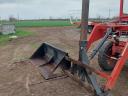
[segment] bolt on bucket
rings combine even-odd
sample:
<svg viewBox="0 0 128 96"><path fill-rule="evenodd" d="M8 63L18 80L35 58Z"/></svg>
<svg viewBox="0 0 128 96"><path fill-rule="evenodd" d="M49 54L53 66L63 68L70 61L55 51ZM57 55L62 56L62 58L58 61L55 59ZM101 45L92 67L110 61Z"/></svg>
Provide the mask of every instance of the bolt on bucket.
<svg viewBox="0 0 128 96"><path fill-rule="evenodd" d="M54 73L55 71L61 64L66 63L71 63L69 62L64 58L67 57L68 57L68 53L65 52L61 50L60 49L46 43L43 43L31 57L30 60L31 58L32 63L38 65L39 67L40 72L41 74L46 80L55 78L60 77L65 75L61 72L57 73Z"/></svg>

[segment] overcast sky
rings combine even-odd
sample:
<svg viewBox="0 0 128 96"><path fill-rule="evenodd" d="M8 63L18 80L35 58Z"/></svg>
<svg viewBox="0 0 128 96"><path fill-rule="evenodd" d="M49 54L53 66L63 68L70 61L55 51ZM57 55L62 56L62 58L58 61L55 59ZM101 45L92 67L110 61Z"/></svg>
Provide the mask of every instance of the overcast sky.
<svg viewBox="0 0 128 96"><path fill-rule="evenodd" d="M68 17L72 15L76 16L80 16L81 14L81 4L82 0L0 0L0 17L3 19L8 18L10 16L18 17L22 19L32 19L45 18L49 18L50 16L54 18L64 18ZM90 17L97 17L99 16L104 17L108 17L109 15L109 9L110 11L111 16L115 16L119 14L119 1L121 0L90 0Z"/></svg>

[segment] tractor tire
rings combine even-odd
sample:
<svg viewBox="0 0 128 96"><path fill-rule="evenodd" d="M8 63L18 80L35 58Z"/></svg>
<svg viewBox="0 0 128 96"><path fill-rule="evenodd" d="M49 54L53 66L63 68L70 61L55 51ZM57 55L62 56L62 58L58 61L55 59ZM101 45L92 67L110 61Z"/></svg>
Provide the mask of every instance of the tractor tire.
<svg viewBox="0 0 128 96"><path fill-rule="evenodd" d="M98 56L98 60L99 66L100 66L102 70L107 71L112 71L114 68L117 61L108 57L111 56L113 43L110 41L106 41L100 50ZM110 61L111 61L111 62L110 63Z"/></svg>

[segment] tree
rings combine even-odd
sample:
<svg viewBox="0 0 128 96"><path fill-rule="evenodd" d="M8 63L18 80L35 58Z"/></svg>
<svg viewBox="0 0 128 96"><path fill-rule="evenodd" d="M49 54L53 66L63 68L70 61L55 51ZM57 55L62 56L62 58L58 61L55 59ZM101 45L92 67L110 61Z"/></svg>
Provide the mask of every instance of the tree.
<svg viewBox="0 0 128 96"><path fill-rule="evenodd" d="M17 21L17 18L16 18L12 16L10 16L9 19L10 22Z"/></svg>

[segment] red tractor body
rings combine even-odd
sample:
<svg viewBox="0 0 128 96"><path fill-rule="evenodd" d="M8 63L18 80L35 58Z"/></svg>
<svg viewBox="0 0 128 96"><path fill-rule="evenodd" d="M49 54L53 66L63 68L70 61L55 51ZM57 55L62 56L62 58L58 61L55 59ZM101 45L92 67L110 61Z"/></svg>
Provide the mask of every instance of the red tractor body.
<svg viewBox="0 0 128 96"><path fill-rule="evenodd" d="M109 58L107 62L112 62L108 64L112 64L113 61L114 63L115 63L112 69L112 71L111 75L107 75L106 73L102 72L100 73L100 77L101 76L107 79L107 82L105 86L105 89L109 90L112 89L116 81L119 76L119 75L121 72L121 71L126 63L126 62L128 59L128 15L124 14L123 11L123 0L120 0L120 15L118 19L114 21L105 23L99 23L95 25L89 37L87 46L88 50L92 44L93 43L98 40L102 39L106 33L107 29L110 28L112 29L112 33L107 40L107 41L111 41L112 45L111 44L111 49L108 49L112 51L111 52L107 51L106 55L109 57L106 58ZM107 68L103 68L103 65L100 66L102 67L100 68L105 69ZM114 62L115 59L116 62ZM103 59L105 58L100 58ZM108 54L109 52L109 55Z"/></svg>

